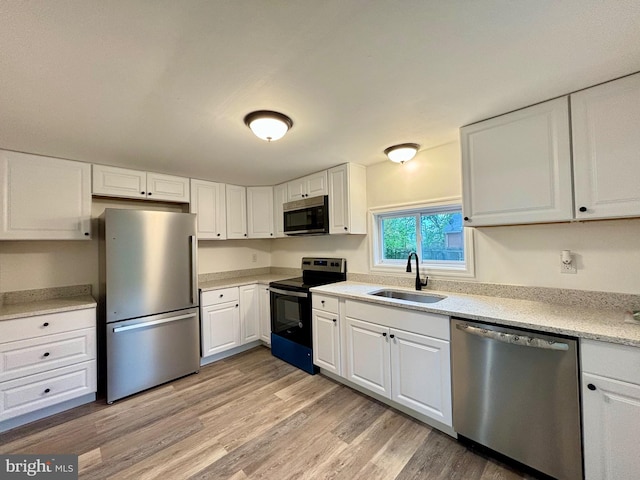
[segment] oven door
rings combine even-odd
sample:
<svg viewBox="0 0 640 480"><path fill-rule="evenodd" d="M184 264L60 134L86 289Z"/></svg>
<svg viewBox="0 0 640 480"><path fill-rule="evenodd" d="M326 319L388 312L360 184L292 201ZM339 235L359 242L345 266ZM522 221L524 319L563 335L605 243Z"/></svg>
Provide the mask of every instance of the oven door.
<svg viewBox="0 0 640 480"><path fill-rule="evenodd" d="M311 323L311 310L310 295L308 292L290 291L275 287L269 287L271 299L271 323L272 333L297 343L311 348L312 344Z"/></svg>

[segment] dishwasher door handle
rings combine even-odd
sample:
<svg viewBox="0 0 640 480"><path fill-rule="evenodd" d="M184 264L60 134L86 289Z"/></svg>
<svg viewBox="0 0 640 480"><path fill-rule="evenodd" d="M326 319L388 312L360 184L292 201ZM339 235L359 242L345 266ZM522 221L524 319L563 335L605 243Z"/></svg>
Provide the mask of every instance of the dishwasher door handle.
<svg viewBox="0 0 640 480"><path fill-rule="evenodd" d="M134 330L151 326L167 323L189 318L196 317L196 313L191 313L193 314L188 314L151 321L113 328L113 333L121 333L119 332Z"/></svg>
<svg viewBox="0 0 640 480"><path fill-rule="evenodd" d="M477 336L494 340L505 343L516 345L542 349L565 351L569 351L569 345L565 343L552 341L545 339L510 333L506 333L463 324L456 324L456 328L461 331Z"/></svg>

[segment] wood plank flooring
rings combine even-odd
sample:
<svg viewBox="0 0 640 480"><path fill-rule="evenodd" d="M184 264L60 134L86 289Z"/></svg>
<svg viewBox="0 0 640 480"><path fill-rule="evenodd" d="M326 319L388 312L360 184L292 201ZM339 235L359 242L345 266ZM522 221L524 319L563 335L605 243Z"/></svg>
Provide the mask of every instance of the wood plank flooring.
<svg viewBox="0 0 640 480"><path fill-rule="evenodd" d="M71 453L79 454L80 479L154 480L209 479L337 479L398 480L421 479L508 480L533 478L471 451L450 437L349 388L320 375L311 376L272 356L267 348L261 347L202 368L200 372L107 406L100 401L0 434L0 453L40 454Z"/></svg>

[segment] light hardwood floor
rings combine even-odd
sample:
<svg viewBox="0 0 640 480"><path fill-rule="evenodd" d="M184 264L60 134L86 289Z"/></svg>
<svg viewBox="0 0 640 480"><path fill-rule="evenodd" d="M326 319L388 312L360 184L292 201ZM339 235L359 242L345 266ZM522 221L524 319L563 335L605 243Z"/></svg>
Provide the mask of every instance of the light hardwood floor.
<svg viewBox="0 0 640 480"><path fill-rule="evenodd" d="M81 479L235 479L365 479L369 480L416 479L506 480L532 478L470 451L452 438L382 404L320 375L311 376L273 357L268 349L261 347L202 368L200 372L107 406L103 400L0 434L0 452L30 454L78 453Z"/></svg>

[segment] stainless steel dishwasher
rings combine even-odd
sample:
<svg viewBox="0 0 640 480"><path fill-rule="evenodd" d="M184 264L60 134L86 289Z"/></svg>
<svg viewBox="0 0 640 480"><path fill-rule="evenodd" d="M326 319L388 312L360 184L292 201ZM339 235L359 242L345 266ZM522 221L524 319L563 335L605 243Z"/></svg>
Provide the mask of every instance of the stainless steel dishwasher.
<svg viewBox="0 0 640 480"><path fill-rule="evenodd" d="M458 434L557 479L581 480L583 476L577 340L459 319L453 319L451 325L453 393L453 418L454 428Z"/></svg>

